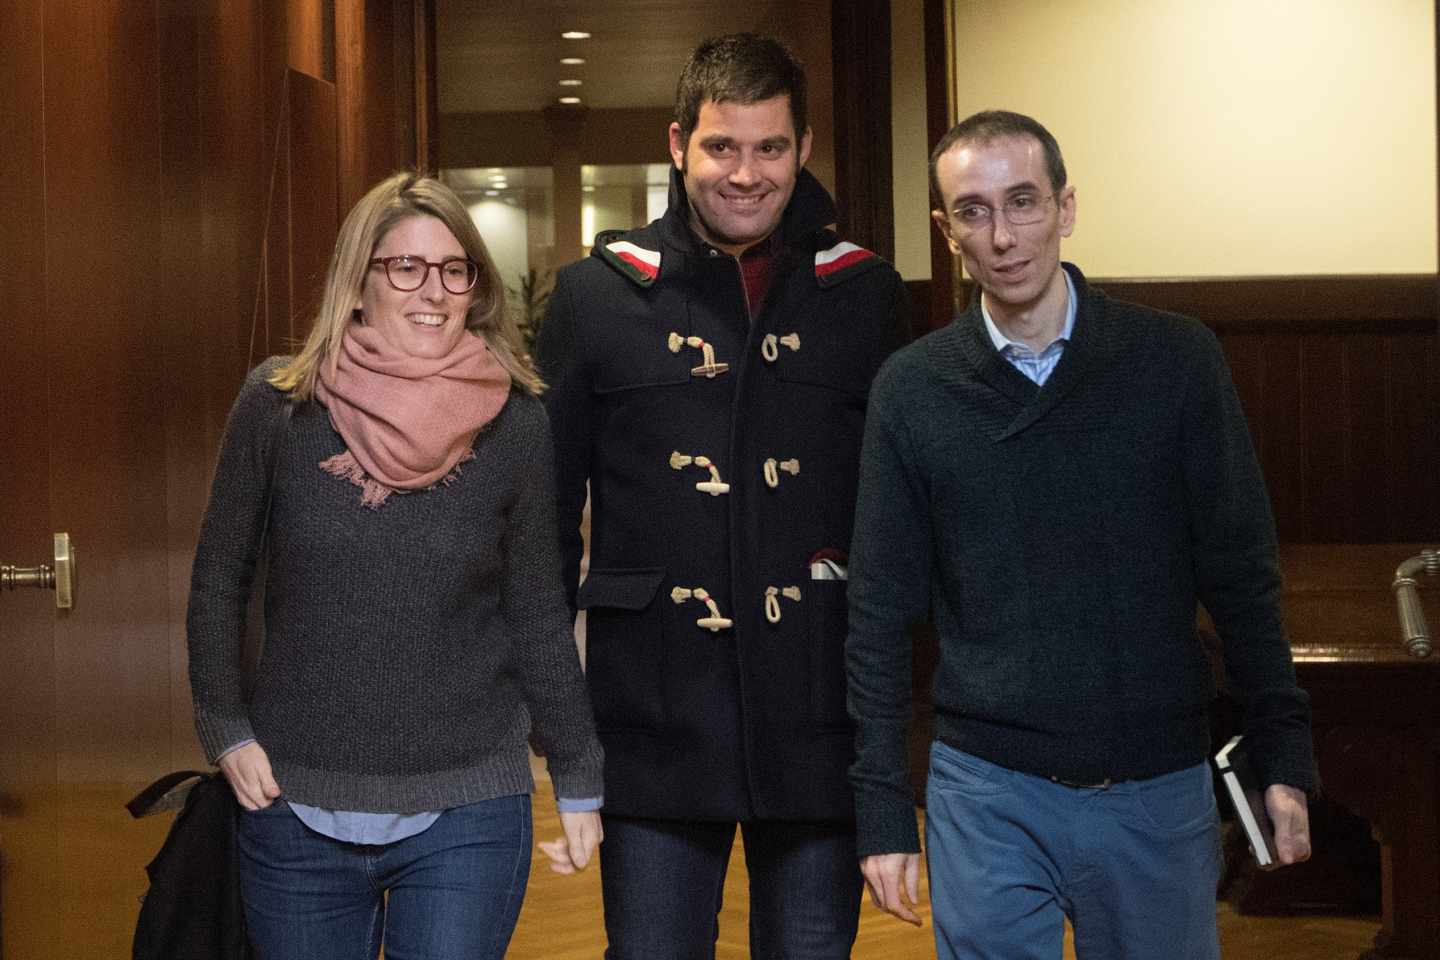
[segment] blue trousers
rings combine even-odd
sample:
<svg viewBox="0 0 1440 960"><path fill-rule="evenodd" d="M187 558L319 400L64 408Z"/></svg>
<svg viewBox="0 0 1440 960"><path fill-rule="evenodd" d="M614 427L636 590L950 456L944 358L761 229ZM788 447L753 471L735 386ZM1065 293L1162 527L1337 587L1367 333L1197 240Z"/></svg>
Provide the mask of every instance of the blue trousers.
<svg viewBox="0 0 1440 960"><path fill-rule="evenodd" d="M1221 863L1217 814L1210 771L1205 764L1149 779L1096 787L1072 787L1004 768L937 742L932 747L927 799L926 834L932 912L938 957L971 960L1060 960L1065 916L1072 921L1078 960L1219 960L1215 894Z"/></svg>
<svg viewBox="0 0 1440 960"><path fill-rule="evenodd" d="M386 960L498 960L503 957L516 924L528 879L531 856L531 808L528 794L495 799L448 810L426 831L390 844L367 845L342 842L311 830L280 800L260 812L241 811L238 831L241 883L248 932L258 960L375 960L383 943Z"/></svg>
<svg viewBox="0 0 1440 960"><path fill-rule="evenodd" d="M605 836L600 851L607 942L606 960L713 960L724 884L736 827L735 822L679 822L603 816ZM740 823L750 884L750 955L753 960L846 960L856 935L863 878L858 868L853 827L848 825L756 821Z"/></svg>

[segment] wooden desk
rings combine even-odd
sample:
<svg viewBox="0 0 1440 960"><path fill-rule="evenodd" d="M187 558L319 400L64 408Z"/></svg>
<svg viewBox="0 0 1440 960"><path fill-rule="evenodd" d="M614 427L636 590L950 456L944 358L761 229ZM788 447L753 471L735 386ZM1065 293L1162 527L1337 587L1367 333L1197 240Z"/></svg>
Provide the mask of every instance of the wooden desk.
<svg viewBox="0 0 1440 960"><path fill-rule="evenodd" d="M1395 601L1390 587L1396 566L1422 549L1418 544L1290 545L1281 548L1281 565L1285 578L1284 611L1299 681L1311 696L1318 758L1325 794L1370 822L1382 847L1382 928L1370 957L1434 960L1440 957L1440 654L1421 661L1410 657L1401 644ZM1440 577L1420 586L1431 634L1440 626Z"/></svg>

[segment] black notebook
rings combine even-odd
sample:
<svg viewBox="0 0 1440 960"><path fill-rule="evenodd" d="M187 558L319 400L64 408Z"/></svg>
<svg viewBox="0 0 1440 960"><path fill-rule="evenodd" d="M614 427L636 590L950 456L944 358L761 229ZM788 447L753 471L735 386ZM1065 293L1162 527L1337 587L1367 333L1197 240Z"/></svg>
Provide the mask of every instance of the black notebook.
<svg viewBox="0 0 1440 960"><path fill-rule="evenodd" d="M1235 736L1215 756L1214 761L1236 815L1237 822L1243 830L1257 864L1263 869L1270 870L1279 866L1272 825L1264 801L1265 785L1260 783L1248 754L1248 742L1241 736Z"/></svg>

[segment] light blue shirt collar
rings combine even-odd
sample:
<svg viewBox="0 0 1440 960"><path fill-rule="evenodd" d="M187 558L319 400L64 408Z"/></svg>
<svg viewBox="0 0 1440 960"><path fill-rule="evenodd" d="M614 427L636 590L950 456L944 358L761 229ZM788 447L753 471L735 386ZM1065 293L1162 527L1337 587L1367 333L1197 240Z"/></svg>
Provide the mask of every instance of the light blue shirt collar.
<svg viewBox="0 0 1440 960"><path fill-rule="evenodd" d="M997 351L1006 356L1011 352L1022 351L1028 356L1033 353L1027 345L1017 341L1012 341L1005 337L993 320L981 296L981 310L984 323L990 338ZM1059 268L1066 283L1067 294L1066 317L1061 331L1055 341L1045 347L1042 353L1058 342L1068 342L1072 334L1077 313L1078 301L1073 281L1063 266ZM1007 352L1007 347L1014 349Z"/></svg>

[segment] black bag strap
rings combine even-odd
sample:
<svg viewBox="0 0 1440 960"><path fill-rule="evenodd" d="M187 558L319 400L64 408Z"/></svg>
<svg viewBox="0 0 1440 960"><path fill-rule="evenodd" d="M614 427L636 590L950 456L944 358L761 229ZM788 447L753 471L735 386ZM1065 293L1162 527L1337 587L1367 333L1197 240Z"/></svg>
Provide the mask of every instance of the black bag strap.
<svg viewBox="0 0 1440 960"><path fill-rule="evenodd" d="M139 819L148 815L156 803L178 785L190 779L205 779L210 774L194 770L181 770L163 776L147 787L124 805L133 818Z"/></svg>

